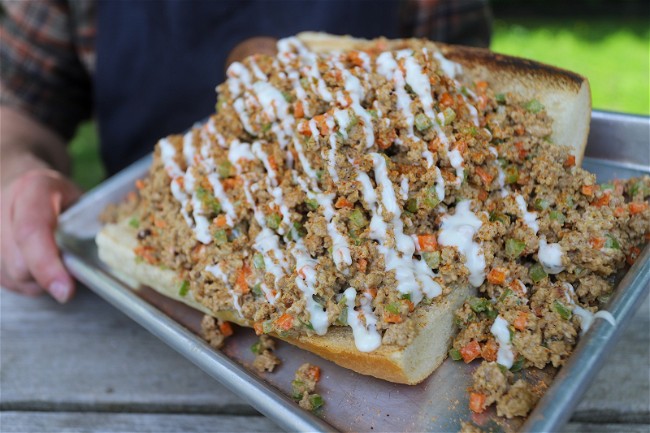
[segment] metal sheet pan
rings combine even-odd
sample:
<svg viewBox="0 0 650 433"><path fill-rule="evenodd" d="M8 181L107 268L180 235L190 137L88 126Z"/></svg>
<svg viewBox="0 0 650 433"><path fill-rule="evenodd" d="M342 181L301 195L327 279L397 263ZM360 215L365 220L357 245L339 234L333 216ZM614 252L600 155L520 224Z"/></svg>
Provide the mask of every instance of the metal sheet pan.
<svg viewBox="0 0 650 433"><path fill-rule="evenodd" d="M132 189L134 180L145 174L151 161L150 156L136 163L85 195L80 201L61 216L57 235L67 266L79 280L197 365L224 385L246 399L257 409L288 431L458 431L462 420L467 420L492 431L555 431L567 421L588 385L604 361L605 352L612 346L650 287L650 248L645 248L640 258L621 282L607 309L614 315L618 324L614 327L602 320L597 320L580 342L569 362L560 371L545 395L527 421L498 419L493 408L480 415L469 412L467 389L476 366L447 360L432 376L417 386L393 384L352 372L285 343L280 343L277 352L283 363L274 373L260 375L250 368L254 355L248 350L257 338L251 330L239 328L221 352L211 349L196 333L201 316L198 312L161 296L147 288L132 290L122 283L98 260L94 237L100 227L98 216L105 205L119 201ZM584 166L597 174L600 183L615 177L624 178L650 172L650 118L603 112L594 112ZM327 402L316 415L300 409L290 398L291 382L295 371L305 361L321 366L323 376L317 388ZM543 371L531 370L526 375L525 380L550 382L556 371L549 367Z"/></svg>

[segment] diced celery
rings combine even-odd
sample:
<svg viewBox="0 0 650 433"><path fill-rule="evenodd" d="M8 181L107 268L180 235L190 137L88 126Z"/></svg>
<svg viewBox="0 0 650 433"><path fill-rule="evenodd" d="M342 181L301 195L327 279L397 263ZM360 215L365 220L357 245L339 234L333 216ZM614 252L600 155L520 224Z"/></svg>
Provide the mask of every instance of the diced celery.
<svg viewBox="0 0 650 433"><path fill-rule="evenodd" d="M312 410L316 410L323 406L324 402L322 397L318 394L314 394L309 397L309 398L312 408Z"/></svg>
<svg viewBox="0 0 650 433"><path fill-rule="evenodd" d="M221 213L221 206L219 202L211 193L201 186L199 186L196 192L196 196L206 209L211 211L214 213Z"/></svg>
<svg viewBox="0 0 650 433"><path fill-rule="evenodd" d="M615 188L614 184L610 183L603 183L605 184L601 184L600 187L601 190L614 190Z"/></svg>
<svg viewBox="0 0 650 433"><path fill-rule="evenodd" d="M437 269L438 268L440 264L440 260L441 256L440 251L436 251L432 252L426 252L421 255L429 267L433 269Z"/></svg>
<svg viewBox="0 0 650 433"><path fill-rule="evenodd" d="M292 98L290 93L285 91L282 91L281 93L284 98L286 102L292 102Z"/></svg>
<svg viewBox="0 0 650 433"><path fill-rule="evenodd" d="M228 160L224 160L218 164L217 170L220 178L227 178L232 176L234 172L233 167L233 166Z"/></svg>
<svg viewBox="0 0 650 433"><path fill-rule="evenodd" d="M454 348L451 348L449 351L449 355L454 361L458 361L462 359L462 355L461 355L459 350Z"/></svg>
<svg viewBox="0 0 650 433"><path fill-rule="evenodd" d="M253 344L252 344L250 348L251 352L257 355L259 355L261 352L261 345L260 341L257 341Z"/></svg>
<svg viewBox="0 0 650 433"><path fill-rule="evenodd" d="M343 306L339 315L336 321L339 325L343 326L347 326L348 322L347 321L347 314L348 310L347 306Z"/></svg>
<svg viewBox="0 0 650 433"><path fill-rule="evenodd" d="M519 372L523 367L525 358L523 356L519 356L513 364L511 368L510 369L511 372Z"/></svg>
<svg viewBox="0 0 650 433"><path fill-rule="evenodd" d="M544 107L538 100L534 99L532 99L525 104L524 108L528 111L532 113L538 113L544 109Z"/></svg>
<svg viewBox="0 0 650 433"><path fill-rule="evenodd" d="M267 216L266 221L267 226L271 229L273 230L277 230L280 226L282 219L282 218L279 214L275 213L272 214Z"/></svg>
<svg viewBox="0 0 650 433"><path fill-rule="evenodd" d="M535 200L534 206L536 210L541 211L548 209L549 206L549 202L548 201L544 199L539 198Z"/></svg>
<svg viewBox="0 0 650 433"><path fill-rule="evenodd" d="M549 275L545 272L545 271L542 265L538 263L534 263L530 268L529 271L529 275L531 279L532 279L534 283L537 283L541 281Z"/></svg>
<svg viewBox="0 0 650 433"><path fill-rule="evenodd" d="M478 313L482 312L487 311L489 305L489 301L486 298L472 297L467 300L470 307L474 312Z"/></svg>
<svg viewBox="0 0 650 433"><path fill-rule="evenodd" d="M430 118L424 114L420 113L416 115L414 120L417 130L421 132L428 130L433 124Z"/></svg>
<svg viewBox="0 0 650 433"><path fill-rule="evenodd" d="M512 184L516 183L519 179L519 171L516 165L508 165L504 170L505 178L505 182L508 184Z"/></svg>
<svg viewBox="0 0 650 433"><path fill-rule="evenodd" d="M495 222L501 222L505 227L509 226L510 222L510 220L509 216L503 213L494 212L490 212L490 221Z"/></svg>
<svg viewBox="0 0 650 433"><path fill-rule="evenodd" d="M378 114L376 110L372 109L371 110L367 110L368 113L375 119L379 118L378 117Z"/></svg>
<svg viewBox="0 0 650 433"><path fill-rule="evenodd" d="M219 229L215 231L214 235L215 243L218 245L223 245L227 243L228 241L227 233L226 233L225 229Z"/></svg>
<svg viewBox="0 0 650 433"><path fill-rule="evenodd" d="M252 291L253 293L256 297L260 297L264 295L264 294L261 288L261 283L257 283L252 287Z"/></svg>
<svg viewBox="0 0 650 433"><path fill-rule="evenodd" d="M556 220L562 225L566 222L566 218L562 212L556 210L552 210L549 215L549 216L551 220Z"/></svg>
<svg viewBox="0 0 650 433"><path fill-rule="evenodd" d="M134 228L139 228L140 223L138 219L139 218L133 217L129 220L129 225Z"/></svg>
<svg viewBox="0 0 650 433"><path fill-rule="evenodd" d="M253 257L253 264L256 269L265 269L265 264L263 256L261 253L255 253Z"/></svg>
<svg viewBox="0 0 650 433"><path fill-rule="evenodd" d="M313 199L307 199L306 198L305 203L309 210L314 211L318 209L319 205L317 200Z"/></svg>
<svg viewBox="0 0 650 433"><path fill-rule="evenodd" d="M506 97L504 93L499 93L495 95L495 98L498 103L505 103L506 101Z"/></svg>
<svg viewBox="0 0 650 433"><path fill-rule="evenodd" d="M386 310L394 314L399 314L400 312L400 303L398 302L394 302L387 305L386 306Z"/></svg>
<svg viewBox="0 0 650 433"><path fill-rule="evenodd" d="M406 202L405 207L407 211L413 213L417 213L418 209L417 199L415 198L409 198Z"/></svg>
<svg viewBox="0 0 650 433"><path fill-rule="evenodd" d="M288 234L289 239L295 241L305 236L307 233L306 229L304 227L301 223L297 222L293 222L292 227L289 233Z"/></svg>
<svg viewBox="0 0 650 433"><path fill-rule="evenodd" d="M519 257L522 253L526 247L525 242L516 239L510 238L506 240L505 249L506 253L510 258L515 259Z"/></svg>
<svg viewBox="0 0 650 433"><path fill-rule="evenodd" d="M610 234L606 234L606 240L604 246L606 248L615 249L620 250L620 245L617 239L611 235Z"/></svg>
<svg viewBox="0 0 650 433"><path fill-rule="evenodd" d="M181 285L178 292L179 296L184 297L189 293L190 285L189 281L185 280L184 280Z"/></svg>
<svg viewBox="0 0 650 433"><path fill-rule="evenodd" d="M449 125L454 121L456 117L456 113L452 108L448 107L443 111L444 120L444 124L445 126Z"/></svg>

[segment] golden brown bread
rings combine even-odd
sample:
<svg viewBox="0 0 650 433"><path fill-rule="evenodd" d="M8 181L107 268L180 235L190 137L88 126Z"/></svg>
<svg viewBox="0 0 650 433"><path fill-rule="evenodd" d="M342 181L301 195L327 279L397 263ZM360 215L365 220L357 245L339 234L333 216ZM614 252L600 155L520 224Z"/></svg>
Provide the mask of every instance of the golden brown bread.
<svg viewBox="0 0 650 433"><path fill-rule="evenodd" d="M435 300L431 305L419 307L413 312L418 333L407 347L384 345L372 352L364 353L356 349L351 330L346 327L332 327L325 336L283 337L289 342L352 370L393 382L411 384L419 383L434 371L444 359L454 332L453 313L475 289L469 286L455 288L450 295ZM494 54L486 50L446 45L440 45L440 49L447 58L463 65L465 74L488 82L496 92L516 92L527 98L536 98L544 105L553 121L552 139L555 143L572 146L578 162L582 159L586 142L590 116L590 95L588 81L576 74L533 62ZM133 250L137 245L135 232L126 222L104 226L97 237L100 259L118 272L129 285L144 284L171 298L181 301L208 314L246 326L252 326L230 311L212 312L194 300L191 293L181 297L177 291L182 282L175 273L137 260ZM370 41L313 33L303 33L297 36L310 50L323 52L365 47ZM399 46L399 41L391 41L395 46Z"/></svg>

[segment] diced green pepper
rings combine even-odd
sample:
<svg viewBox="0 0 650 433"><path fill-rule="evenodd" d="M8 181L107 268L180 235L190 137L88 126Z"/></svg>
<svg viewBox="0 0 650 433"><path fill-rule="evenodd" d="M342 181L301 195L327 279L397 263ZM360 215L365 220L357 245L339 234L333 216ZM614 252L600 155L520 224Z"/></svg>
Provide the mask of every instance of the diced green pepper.
<svg viewBox="0 0 650 433"><path fill-rule="evenodd" d="M254 296L259 297L263 296L264 294L261 287L261 283L257 283L252 287L252 291L254 295Z"/></svg>
<svg viewBox="0 0 650 433"><path fill-rule="evenodd" d="M506 298L514 294L514 293L510 288L506 288L506 290L502 292L497 301L499 303L503 302Z"/></svg>
<svg viewBox="0 0 650 433"><path fill-rule="evenodd" d="M606 234L606 240L604 246L606 248L615 249L620 250L620 245L617 239L611 235L610 234Z"/></svg>
<svg viewBox="0 0 650 433"><path fill-rule="evenodd" d="M228 178L232 176L234 172L233 166L228 160L224 160L218 164L217 171L220 178Z"/></svg>
<svg viewBox="0 0 650 433"><path fill-rule="evenodd" d="M449 355L454 361L458 361L462 359L462 355L461 355L459 350L454 348L451 348L449 351Z"/></svg>
<svg viewBox="0 0 650 433"><path fill-rule="evenodd" d="M305 383L300 380L296 379L291 382L292 390L292 395L295 400L300 400L305 389Z"/></svg>
<svg viewBox="0 0 650 433"><path fill-rule="evenodd" d="M438 197L435 187L431 187L427 190L427 194L425 197L423 201L426 206L431 209L435 208L440 202L440 200Z"/></svg>
<svg viewBox="0 0 650 433"><path fill-rule="evenodd" d="M285 91L282 91L281 93L284 98L286 102L292 102L292 97L290 93Z"/></svg>
<svg viewBox="0 0 650 433"><path fill-rule="evenodd" d="M140 223L138 219L139 218L133 217L129 220L129 224L131 227L136 229L139 228Z"/></svg>
<svg viewBox="0 0 650 433"><path fill-rule="evenodd" d="M379 118L378 117L378 114L376 110L372 109L371 110L367 110L368 113L375 119Z"/></svg>
<svg viewBox="0 0 650 433"><path fill-rule="evenodd" d="M495 97L496 101L501 104L506 102L506 95L503 93L499 93L495 95Z"/></svg>
<svg viewBox="0 0 650 433"><path fill-rule="evenodd" d="M316 410L323 406L324 402L322 397L318 394L314 394L309 397L310 403L312 407L312 410Z"/></svg>
<svg viewBox="0 0 650 433"><path fill-rule="evenodd" d="M531 279L532 279L534 283L537 283L541 281L549 275L545 272L545 271L542 265L538 263L534 263L530 268L529 271L529 275Z"/></svg>
<svg viewBox="0 0 650 433"><path fill-rule="evenodd" d="M571 318L572 314L571 310L563 304L557 300L554 300L553 304L552 305L553 310L559 314L562 319L568 320Z"/></svg>
<svg viewBox="0 0 650 433"><path fill-rule="evenodd" d="M257 341L253 344L252 344L250 348L251 352L257 355L259 355L261 352L261 345L260 341Z"/></svg>
<svg viewBox="0 0 650 433"><path fill-rule="evenodd" d="M265 264L263 255L260 253L255 253L253 257L253 264L256 269L265 269Z"/></svg>
<svg viewBox="0 0 650 433"><path fill-rule="evenodd" d="M292 227L290 231L287 235L290 241L291 240L296 241L301 238L305 236L307 233L307 231L301 223L297 222L293 222Z"/></svg>
<svg viewBox="0 0 650 433"><path fill-rule="evenodd" d="M487 310L488 305L488 300L484 298L472 297L468 299L468 303L470 307L474 312L479 313Z"/></svg>
<svg viewBox="0 0 650 433"><path fill-rule="evenodd" d="M525 358L523 356L519 356L513 364L511 368L510 369L511 372L519 372L523 367Z"/></svg>
<svg viewBox="0 0 650 433"><path fill-rule="evenodd" d="M562 225L565 223L566 219L565 215L561 212L556 210L552 210L549 215L550 219L552 220L556 220Z"/></svg>
<svg viewBox="0 0 650 433"><path fill-rule="evenodd" d="M542 211L548 209L549 205L549 203L548 201L544 199L539 198L535 200L534 205L535 209L539 211Z"/></svg>
<svg viewBox="0 0 650 433"><path fill-rule="evenodd" d="M510 224L510 220L509 216L503 213L494 212L490 212L490 221L495 222L501 222L507 228Z"/></svg>
<svg viewBox="0 0 650 433"><path fill-rule="evenodd" d="M266 219L266 223L269 228L273 230L277 230L280 226L282 219L280 215L276 213L271 213L273 214L268 215Z"/></svg>
<svg viewBox="0 0 650 433"><path fill-rule="evenodd" d="M271 320L267 320L262 323L262 329L265 334L269 333L273 331L273 321Z"/></svg>
<svg viewBox="0 0 650 433"><path fill-rule="evenodd" d="M317 200L313 199L306 199L305 202L306 205L309 210L314 211L318 209L319 205Z"/></svg>
<svg viewBox="0 0 650 433"><path fill-rule="evenodd" d="M512 184L516 183L519 179L519 171L516 165L508 165L504 170L505 178L505 182L508 184Z"/></svg>
<svg viewBox="0 0 650 433"><path fill-rule="evenodd" d="M416 115L414 120L417 130L421 132L428 130L433 124L430 118L424 114L420 113Z"/></svg>
<svg viewBox="0 0 650 433"><path fill-rule="evenodd" d="M362 211L358 209L354 209L349 216L350 222L353 228L358 229L362 229L367 226L368 222L367 218L365 216Z"/></svg>
<svg viewBox="0 0 650 433"><path fill-rule="evenodd" d="M405 207L407 211L413 213L417 213L418 209L417 199L415 198L409 198L406 202Z"/></svg>
<svg viewBox="0 0 650 433"><path fill-rule="evenodd" d="M534 99L532 99L525 104L524 108L528 111L535 114L538 113L544 109L544 107L538 100Z"/></svg>
<svg viewBox="0 0 650 433"><path fill-rule="evenodd" d="M519 257L523 252L526 247L526 245L524 241L517 240L517 239L510 238L506 240L505 247L505 252L510 258L515 259Z"/></svg>
<svg viewBox="0 0 650 433"><path fill-rule="evenodd" d="M199 186L196 192L196 197L200 200L202 204L206 209L211 211L216 214L221 212L221 207L220 203L211 193L201 186Z"/></svg>
<svg viewBox="0 0 650 433"><path fill-rule="evenodd" d="M387 305L386 306L386 310L394 314L399 314L400 312L400 303L398 302L394 302Z"/></svg>
<svg viewBox="0 0 650 433"><path fill-rule="evenodd" d="M600 187L601 190L614 190L615 188L614 184L610 183L603 183L605 184L601 184Z"/></svg>
<svg viewBox="0 0 650 433"><path fill-rule="evenodd" d="M184 280L181 285L178 292L179 296L184 297L189 293L190 285L189 281L185 280Z"/></svg>
<svg viewBox="0 0 650 433"><path fill-rule="evenodd" d="M337 324L338 324L342 326L347 326L348 322L347 321L347 316L348 310L347 306L343 306L339 315L337 319L336 320Z"/></svg>
<svg viewBox="0 0 650 433"><path fill-rule="evenodd" d="M437 269L439 267L440 263L441 254L440 251L436 251L432 252L426 252L421 255L429 267L433 269Z"/></svg>
<svg viewBox="0 0 650 433"><path fill-rule="evenodd" d="M228 237L226 232L225 229L219 229L215 231L214 235L215 243L218 245L223 245L227 243L228 241Z"/></svg>

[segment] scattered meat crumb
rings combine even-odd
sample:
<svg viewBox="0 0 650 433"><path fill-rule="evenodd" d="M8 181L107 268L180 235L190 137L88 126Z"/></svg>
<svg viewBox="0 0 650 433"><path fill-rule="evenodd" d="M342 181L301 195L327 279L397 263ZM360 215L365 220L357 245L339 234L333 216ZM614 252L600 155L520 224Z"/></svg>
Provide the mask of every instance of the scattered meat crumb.
<svg viewBox="0 0 650 433"><path fill-rule="evenodd" d="M315 393L316 385L320 378L320 367L308 363L304 363L296 372L294 381L292 383L293 398L297 401L300 407L306 410L312 411L321 407L324 403L324 402L320 394Z"/></svg>
<svg viewBox="0 0 650 433"><path fill-rule="evenodd" d="M272 352L275 350L275 340L266 335L261 335L257 343L254 344L251 349L256 356L253 362L253 366L259 373L268 372L272 372L281 362L279 358Z"/></svg>
<svg viewBox="0 0 650 433"><path fill-rule="evenodd" d="M229 322L221 321L218 319L205 314L201 322L201 335L208 343L212 347L218 350L223 347L225 339L231 335L232 335L232 329L230 326Z"/></svg>

